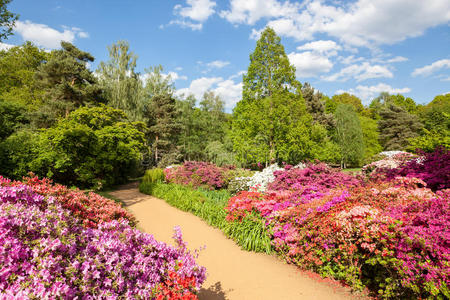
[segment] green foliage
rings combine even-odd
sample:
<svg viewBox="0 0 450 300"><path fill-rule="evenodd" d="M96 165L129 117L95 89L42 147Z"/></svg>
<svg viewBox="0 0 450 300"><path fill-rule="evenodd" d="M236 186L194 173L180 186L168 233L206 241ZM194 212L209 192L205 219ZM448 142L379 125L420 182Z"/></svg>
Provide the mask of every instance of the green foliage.
<svg viewBox="0 0 450 300"><path fill-rule="evenodd" d="M10 178L19 180L29 172L32 171L31 162L37 157L38 153L39 135L29 130L21 130L14 133L5 140L0 143L0 174Z"/></svg>
<svg viewBox="0 0 450 300"><path fill-rule="evenodd" d="M301 89L303 98L304 98L306 104L307 110L311 115L316 123L318 123L326 127L332 129L335 125L335 121L334 123L333 115L325 112L325 106L323 102L322 103L323 94L318 91L314 90L309 83L305 83Z"/></svg>
<svg viewBox="0 0 450 300"><path fill-rule="evenodd" d="M421 107L419 114L420 118L423 123L425 128L430 131L433 130L443 133L450 131L450 93L436 96L433 100L425 106Z"/></svg>
<svg viewBox="0 0 450 300"><path fill-rule="evenodd" d="M408 140L419 136L418 132L420 132L422 125L417 117L417 116L410 114L402 108L394 105L390 105L380 110L380 115L381 119L378 123L380 134L380 140L384 150L404 150L409 144Z"/></svg>
<svg viewBox="0 0 450 300"><path fill-rule="evenodd" d="M18 18L18 15L11 12L7 10L7 5L13 0L0 0L0 42L5 39L9 36L12 35L12 31L14 27L15 23L15 22Z"/></svg>
<svg viewBox="0 0 450 300"><path fill-rule="evenodd" d="M57 118L67 116L70 112L83 105L101 102L101 90L94 75L87 67L87 63L93 62L94 58L88 53L80 50L70 43L62 41L61 44L62 49L52 51L47 62L39 66L35 76L37 86L44 91L44 96L46 100L45 106L41 108L42 113L50 115L50 124L45 125L51 125Z"/></svg>
<svg viewBox="0 0 450 300"><path fill-rule="evenodd" d="M22 45L13 47L5 51L0 51L0 83L0 99L11 103L15 103L24 107L26 111L32 112L37 110L43 101L43 90L36 86L35 74L40 65L45 63L48 58L49 54L35 46L31 42L27 42Z"/></svg>
<svg viewBox="0 0 450 300"><path fill-rule="evenodd" d="M26 131L22 131L9 137L2 145L6 159L9 163L2 173L10 177L18 178L33 170L37 175L51 178L61 183L86 187L94 186L98 188L124 182L137 168L145 143L142 123L130 123L123 112L106 106L92 108L82 107L72 113L65 119L60 120L56 126L48 129L41 130L39 134Z"/></svg>
<svg viewBox="0 0 450 300"><path fill-rule="evenodd" d="M372 119L368 117L362 116L358 116L360 123L362 131L364 144L364 158L365 164L372 157L382 151L382 147L379 141L379 135L377 121Z"/></svg>
<svg viewBox="0 0 450 300"><path fill-rule="evenodd" d="M146 171L139 186L139 191L146 194L152 194L153 187L158 183L162 183L165 181L165 177L164 170L160 168L152 168L154 169L146 170Z"/></svg>
<svg viewBox="0 0 450 300"><path fill-rule="evenodd" d="M108 46L109 60L105 62L101 62L98 67L97 71L99 75L99 81L108 104L113 107L125 111L132 121L143 120L144 104L142 100L142 83L138 75L135 71L137 56L129 50L129 44L125 41L119 41L116 43Z"/></svg>
<svg viewBox="0 0 450 300"><path fill-rule="evenodd" d="M189 187L173 184L156 183L152 190L152 195L159 198L164 199L167 203L184 211L190 212L206 221L211 226L221 229L225 234L232 239L245 250L252 251L270 253L272 252L269 235L264 220L260 217L255 215L251 215L247 217L241 222L236 221L230 222L226 220L226 213L225 208L231 195L225 190L215 191L211 191L200 189L196 190Z"/></svg>
<svg viewBox="0 0 450 300"><path fill-rule="evenodd" d="M282 160L288 162L292 162L293 160L305 158L302 154L297 152L298 146L304 146L303 140L296 140L297 137L309 139L311 134L312 118L306 111L305 103L301 96L295 95L291 93L285 92L280 94L276 94L256 101L239 101L233 113L231 136L233 140L234 148L239 160L245 163L249 163L264 162L268 163L277 160Z"/></svg>
<svg viewBox="0 0 450 300"><path fill-rule="evenodd" d="M359 119L352 105L348 104L339 104L335 112L336 126L336 136L337 142L340 148L341 158L341 167L345 168L349 164L356 166L360 166L364 155L363 135Z"/></svg>
<svg viewBox="0 0 450 300"><path fill-rule="evenodd" d="M257 42L255 50L250 56L250 64L246 73L243 78L243 101L249 101L269 97L276 93L280 93L284 91L288 91L299 94L300 84L295 78L295 69L290 63L280 39L272 28L266 27Z"/></svg>
<svg viewBox="0 0 450 300"><path fill-rule="evenodd" d="M347 93L343 93L343 94L334 95L327 104L328 110L330 112L335 113L336 109L339 104L348 104L352 106L355 112L359 114L363 114L365 113L365 109L360 99L357 97L353 95Z"/></svg>
<svg viewBox="0 0 450 300"><path fill-rule="evenodd" d="M420 149L426 152L432 152L439 146L443 146L448 149L450 149L450 131L445 131L444 133L434 130L430 131L424 128L422 135L418 137L410 139L409 144L406 149L407 151L412 152L416 152L417 149Z"/></svg>
<svg viewBox="0 0 450 300"><path fill-rule="evenodd" d="M0 142L5 139L18 129L22 125L28 121L24 113L25 109L24 107L20 105L15 103L11 103L4 101L0 100Z"/></svg>

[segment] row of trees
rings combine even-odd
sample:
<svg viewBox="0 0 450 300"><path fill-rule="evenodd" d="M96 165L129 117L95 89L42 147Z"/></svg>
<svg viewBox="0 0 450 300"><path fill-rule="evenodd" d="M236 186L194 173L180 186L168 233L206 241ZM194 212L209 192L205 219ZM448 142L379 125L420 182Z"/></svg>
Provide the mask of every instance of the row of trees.
<svg viewBox="0 0 450 300"><path fill-rule="evenodd" d="M86 66L95 60L91 55L66 42L61 42L61 49L46 52L28 42L0 53L0 174L15 178L25 175L29 171L54 178L61 182L82 185L101 185L118 183L139 172L140 167L163 166L187 160L205 160L220 164L239 164L247 166L258 163L285 162L294 164L304 160L318 159L334 164L358 166L382 150L397 150L421 148L431 150L438 144L449 145L450 114L450 94L438 96L427 105L417 105L411 98L383 93L367 107L363 106L360 99L352 95L344 94L327 97L306 83L302 85L295 77L295 68L290 64L279 37L268 27L262 34L250 59L248 70L243 79L243 94L232 114L224 113L224 104L220 97L208 90L200 100L191 95L177 95L171 77L164 74L161 66L148 67L143 74L136 72L137 58L126 42L120 41L108 47L109 59L99 64L95 73Z"/></svg>

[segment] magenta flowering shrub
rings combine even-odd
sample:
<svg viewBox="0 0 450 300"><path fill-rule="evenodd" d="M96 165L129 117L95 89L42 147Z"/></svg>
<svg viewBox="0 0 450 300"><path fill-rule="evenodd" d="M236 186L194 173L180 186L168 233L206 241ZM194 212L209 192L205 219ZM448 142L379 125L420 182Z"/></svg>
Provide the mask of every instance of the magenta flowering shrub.
<svg viewBox="0 0 450 300"><path fill-rule="evenodd" d="M206 162L187 161L182 165L164 169L167 182L186 185L189 185L195 188L201 187L209 189L218 189L226 187L226 172L234 167L219 167L213 164Z"/></svg>
<svg viewBox="0 0 450 300"><path fill-rule="evenodd" d="M433 190L450 189L450 150L443 147L438 147L432 153L418 152L422 156L418 159L411 160L396 168L392 169L383 169L378 172L384 174L387 179L391 180L399 176L421 178L427 185L427 186Z"/></svg>
<svg viewBox="0 0 450 300"><path fill-rule="evenodd" d="M294 192L292 196L302 200L301 202L305 203L317 198L324 196L328 190L337 187L346 187L355 186L360 183L358 179L351 175L332 169L324 163L315 164L309 163L305 169L293 168L290 166L286 166L284 170L276 171L274 173L275 178L273 182L268 185L268 190L280 191L287 190Z"/></svg>
<svg viewBox="0 0 450 300"><path fill-rule="evenodd" d="M74 217L71 211L64 209L56 199L35 193L30 186L23 185L0 186L0 297L36 298L40 299L51 298L72 299L76 297L83 298L106 298L113 299L138 297L148 299L156 296L156 292L174 276L196 285L192 288L198 289L205 278L205 269L197 265L193 255L187 251L178 229L176 233L177 249L157 241L153 237L129 226L126 220L103 222L96 228L85 228L81 219ZM192 287L186 286L186 292L190 292Z"/></svg>
<svg viewBox="0 0 450 300"><path fill-rule="evenodd" d="M330 170L325 166L319 165L300 170L286 169L275 174L276 180L268 186L273 189L265 193L253 192L242 192L231 198L226 208L228 221L240 220L250 213L261 214L271 231L273 249L288 262L299 266L342 281L357 289L369 288L374 294L382 298L416 299L421 298L449 298L450 276L450 189L434 193L424 180L412 177L396 177L391 180L382 180L362 182L346 174Z"/></svg>

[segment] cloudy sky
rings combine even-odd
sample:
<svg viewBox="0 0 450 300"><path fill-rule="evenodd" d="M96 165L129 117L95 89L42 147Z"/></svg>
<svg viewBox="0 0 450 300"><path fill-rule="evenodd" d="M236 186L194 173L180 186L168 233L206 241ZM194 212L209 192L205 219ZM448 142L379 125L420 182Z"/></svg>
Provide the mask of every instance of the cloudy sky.
<svg viewBox="0 0 450 300"><path fill-rule="evenodd" d="M249 54L254 50L259 33L267 26L271 26L280 37L291 62L296 68L297 78L302 82L308 82L329 96L346 91L359 96L366 105L381 92L400 93L413 98L419 103L428 103L435 95L450 92L450 0L380 0L332 1L232 0L136 0L130 1L108 0L13 0L8 9L20 15L20 21L16 23L15 35L4 42L0 47L20 44L27 39L46 49L57 49L61 40L69 41L96 57L96 62L90 67L94 70L99 62L108 58L107 46L119 40L128 40L133 52L138 55L138 71L143 72L145 68L161 64L167 74L171 74L179 93L192 93L199 98L208 89L219 93L226 102L228 112L241 97L242 75L249 65Z"/></svg>

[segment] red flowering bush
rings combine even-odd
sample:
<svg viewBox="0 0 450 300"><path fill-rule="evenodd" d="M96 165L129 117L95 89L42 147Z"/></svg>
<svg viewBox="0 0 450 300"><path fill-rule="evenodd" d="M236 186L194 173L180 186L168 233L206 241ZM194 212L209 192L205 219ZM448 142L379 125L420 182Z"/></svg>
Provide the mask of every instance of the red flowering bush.
<svg viewBox="0 0 450 300"><path fill-rule="evenodd" d="M25 184L31 187L33 191L41 195L50 196L54 196L63 208L70 210L73 215L82 220L84 227L96 228L100 223L107 222L114 220L127 220L132 226L136 223L134 217L117 203L92 192L86 193L78 189L70 189L65 186L58 184L53 184L51 180L46 178L40 179L32 174L30 177L24 177L23 182L17 181L11 181L0 176L0 186L15 186Z"/></svg>
<svg viewBox="0 0 450 300"><path fill-rule="evenodd" d="M181 277L177 272L173 271L169 271L168 274L167 279L160 284L156 291L154 299L159 300L194 300L198 299L196 292L196 276L185 277ZM182 267L182 263L178 263L177 268Z"/></svg>

